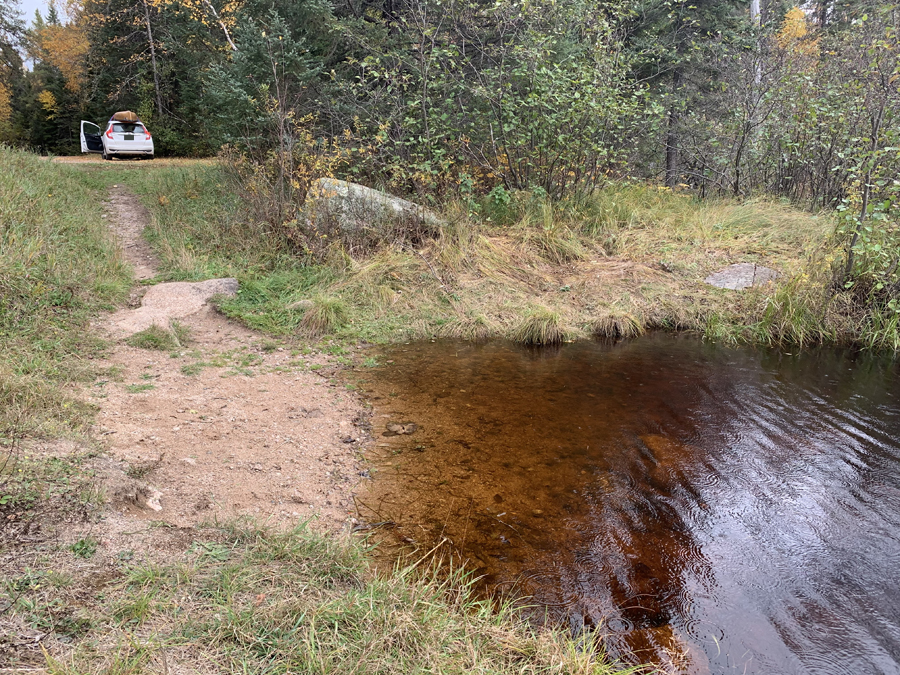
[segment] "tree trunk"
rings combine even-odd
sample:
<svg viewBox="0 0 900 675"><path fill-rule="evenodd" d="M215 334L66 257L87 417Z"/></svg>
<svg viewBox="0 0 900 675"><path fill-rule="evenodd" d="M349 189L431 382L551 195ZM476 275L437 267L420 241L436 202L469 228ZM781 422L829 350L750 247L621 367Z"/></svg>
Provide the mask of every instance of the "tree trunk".
<svg viewBox="0 0 900 675"><path fill-rule="evenodd" d="M878 148L878 136L884 117L886 102L882 101L879 111L872 120L872 134L869 163L864 179L862 201L859 219L853 231L847 254L847 260L844 272L845 283L849 278L855 261L854 248L858 240L860 230L866 218L871 195L871 184L872 172L876 159L875 155Z"/></svg>
<svg viewBox="0 0 900 675"><path fill-rule="evenodd" d="M665 144L665 185L668 187L675 187L678 182L678 133L677 129L678 119L678 113L676 103L674 99L670 104L668 112L668 125ZM673 72L672 81L672 94L674 98L680 83L681 75L680 70L676 68Z"/></svg>
<svg viewBox="0 0 900 675"><path fill-rule="evenodd" d="M237 47L233 41L226 25L221 19L215 8L209 0L204 0L205 3L222 29L228 43L233 51L237 51Z"/></svg>
<svg viewBox="0 0 900 675"><path fill-rule="evenodd" d="M759 27L761 24L761 15L760 0L751 0L750 8L751 22L754 27Z"/></svg>
<svg viewBox="0 0 900 675"><path fill-rule="evenodd" d="M164 114L156 59L154 42L153 40L149 9L147 2L143 0L143 4L149 45L151 56L151 62L153 73L157 110L161 118Z"/></svg>
<svg viewBox="0 0 900 675"><path fill-rule="evenodd" d="M828 8L829 0L820 0L817 4L816 11L815 9L816 20L820 28L823 29L827 26Z"/></svg>

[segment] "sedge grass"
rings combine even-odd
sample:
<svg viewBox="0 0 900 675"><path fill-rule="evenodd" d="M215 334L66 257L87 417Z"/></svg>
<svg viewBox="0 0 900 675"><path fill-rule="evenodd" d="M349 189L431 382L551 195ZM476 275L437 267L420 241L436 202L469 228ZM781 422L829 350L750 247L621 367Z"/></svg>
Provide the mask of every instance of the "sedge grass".
<svg viewBox="0 0 900 675"><path fill-rule="evenodd" d="M568 338L560 314L543 307L536 307L529 310L520 324L512 332L511 336L514 341L526 345L534 346L545 345L555 345L563 342Z"/></svg>
<svg viewBox="0 0 900 675"><path fill-rule="evenodd" d="M316 296L312 300L311 304L304 313L298 327L301 334L310 337L319 337L332 334L339 330L346 321L346 310L342 301L333 297Z"/></svg>

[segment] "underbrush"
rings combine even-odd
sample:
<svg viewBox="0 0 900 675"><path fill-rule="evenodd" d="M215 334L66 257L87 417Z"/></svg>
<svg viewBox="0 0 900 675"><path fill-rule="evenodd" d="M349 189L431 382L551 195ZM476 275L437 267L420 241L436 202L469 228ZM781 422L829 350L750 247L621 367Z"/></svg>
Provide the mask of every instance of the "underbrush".
<svg viewBox="0 0 900 675"><path fill-rule="evenodd" d="M593 639L583 635L577 642L560 633L532 631L514 609L473 598L471 575L420 561L379 574L371 569L364 544L314 533L304 525L283 533L243 522L204 530L187 551L162 562L136 559L126 551L106 550L105 544L86 535L52 555L53 572L29 570L8 578L0 589L0 606L7 606L7 629L39 627L49 648L44 654L24 646L9 663L21 667L43 666L52 674L168 672L172 669L224 673L559 673L611 675L638 671L606 664ZM114 561L109 572L88 582L91 566L76 562L101 556Z"/></svg>
<svg viewBox="0 0 900 675"><path fill-rule="evenodd" d="M101 310L111 308L126 296L130 283L130 272L118 255L102 218L103 184L90 175L45 161L34 155L0 146L0 271L0 440L23 434L55 434L80 429L91 419L86 407L67 395L64 384L95 375L90 359L102 351L104 343L89 331L89 320Z"/></svg>

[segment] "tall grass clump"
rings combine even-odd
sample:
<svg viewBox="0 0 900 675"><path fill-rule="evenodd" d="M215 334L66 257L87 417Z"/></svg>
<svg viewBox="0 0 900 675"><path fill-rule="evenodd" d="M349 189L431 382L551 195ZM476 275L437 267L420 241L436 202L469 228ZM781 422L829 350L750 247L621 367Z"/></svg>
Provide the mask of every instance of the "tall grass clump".
<svg viewBox="0 0 900 675"><path fill-rule="evenodd" d="M560 344L566 340L567 334L563 326L562 318L559 313L543 307L532 307L525 315L519 325L513 328L510 336L512 340L521 344L532 346Z"/></svg>
<svg viewBox="0 0 900 675"><path fill-rule="evenodd" d="M339 299L333 297L317 296L312 299L310 304L304 313L298 327L301 333L309 337L319 337L334 333L340 329L347 320L347 313L344 303Z"/></svg>
<svg viewBox="0 0 900 675"><path fill-rule="evenodd" d="M591 325L591 333L596 337L606 339L627 339L637 337L644 333L644 327L643 322L632 314L624 313L611 313L594 320Z"/></svg>
<svg viewBox="0 0 900 675"><path fill-rule="evenodd" d="M43 429L47 410L56 410L54 429L80 426L84 417L62 413L76 409L58 385L84 377L91 373L90 358L103 349L103 343L89 331L89 320L102 309L111 307L125 297L131 282L130 271L119 255L102 218L101 182L76 169L44 161L35 155L0 146L0 269L0 426L7 429L13 424L22 431L37 432Z"/></svg>
<svg viewBox="0 0 900 675"><path fill-rule="evenodd" d="M516 229L519 240L524 244L532 246L551 262L561 265L582 258L585 252L581 239L576 234L578 224L574 232L560 215L559 210L547 199L531 200L525 209L525 214Z"/></svg>

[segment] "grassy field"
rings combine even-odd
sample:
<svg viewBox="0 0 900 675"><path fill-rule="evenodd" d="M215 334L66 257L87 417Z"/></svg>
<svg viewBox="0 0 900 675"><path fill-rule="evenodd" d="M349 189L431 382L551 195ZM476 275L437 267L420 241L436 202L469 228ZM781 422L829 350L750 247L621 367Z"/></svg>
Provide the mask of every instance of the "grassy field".
<svg viewBox="0 0 900 675"><path fill-rule="evenodd" d="M505 205L486 199L475 205L449 204L441 214L447 223L419 246L385 246L353 257L338 245L313 261L297 254L272 226L256 216L246 200L239 201L225 171L213 164L140 172L131 184L155 215L149 236L163 260L165 278L186 280L228 275L241 280L239 297L221 302L220 310L252 327L274 335L313 338L328 335L350 341L392 342L437 337L480 339L499 336L533 344L593 337L629 337L651 329L692 330L710 339L732 343L856 345L876 349L900 349L897 316L883 316L833 283L842 253L831 214L811 214L780 202L760 199L743 202L706 200L645 184L613 184L582 198L554 204L520 193ZM706 275L738 261L774 267L781 274L775 284L738 293L703 284Z"/></svg>
<svg viewBox="0 0 900 675"><path fill-rule="evenodd" d="M0 147L0 272L0 439L9 439L16 434L50 434L83 429L92 416L84 404L68 395L66 384L95 375L91 359L103 350L103 343L89 329L89 319L103 309L110 309L126 297L131 284L130 272L119 258L107 232L101 201L103 183L91 175L59 168L32 155Z"/></svg>
<svg viewBox="0 0 900 675"><path fill-rule="evenodd" d="M460 573L415 562L383 575L372 573L364 544L315 534L302 526L288 533L261 529L245 522L200 529L181 553L167 555L166 562L134 558L125 550L113 561L98 561L98 540L88 536L43 559L43 564L7 577L0 589L0 610L7 601L13 612L0 620L8 636L42 632L50 649L16 665L57 675L165 673L170 672L223 673L480 673L625 675L639 670L605 663L589 637L576 641L560 633L534 631L511 609L471 599L471 579Z"/></svg>

